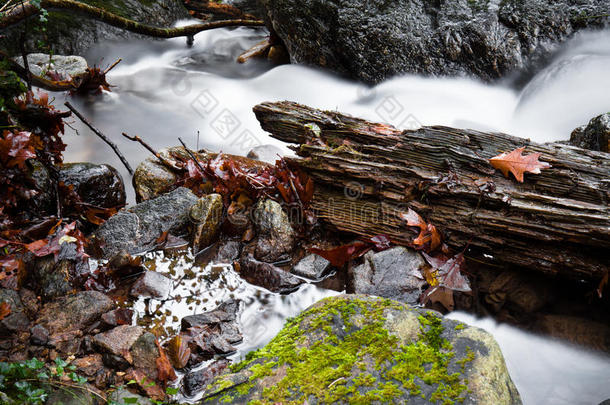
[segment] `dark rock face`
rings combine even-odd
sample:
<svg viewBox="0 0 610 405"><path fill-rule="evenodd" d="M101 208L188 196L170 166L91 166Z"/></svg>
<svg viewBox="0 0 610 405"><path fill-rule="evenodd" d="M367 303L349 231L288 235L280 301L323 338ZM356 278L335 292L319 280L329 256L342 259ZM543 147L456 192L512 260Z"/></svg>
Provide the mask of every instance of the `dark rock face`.
<svg viewBox="0 0 610 405"><path fill-rule="evenodd" d="M67 163L62 166L60 173L59 180L63 182L67 185L73 185L74 189L84 202L101 207L109 208L110 207L123 206L126 200L125 189L122 178L115 168L106 164L98 165L90 163Z"/></svg>
<svg viewBox="0 0 610 405"><path fill-rule="evenodd" d="M30 30L28 37L28 49L33 50L37 49L36 45L39 40L43 40L47 44L52 45L54 53L68 55L82 55L96 43L107 40L120 40L142 38L151 38L129 32L67 11L49 11L48 19L46 32ZM123 17L129 18L139 22L162 27L170 27L177 20L190 18L181 0L118 0L112 1L85 0L81 2L95 6L102 6L107 10ZM0 41L0 47L12 53L19 53L19 36L23 29L21 25L10 27L3 33L8 36Z"/></svg>
<svg viewBox="0 0 610 405"><path fill-rule="evenodd" d="M588 125L577 128L572 132L570 139L570 144L581 148L606 152L610 152L610 113L606 113L593 118L588 124Z"/></svg>
<svg viewBox="0 0 610 405"><path fill-rule="evenodd" d="M8 289L0 289L0 303L5 302L10 306L10 313L0 321L0 336L7 336L13 333L27 330L29 325L29 320L26 314L24 306L22 303L21 299L16 291Z"/></svg>
<svg viewBox="0 0 610 405"><path fill-rule="evenodd" d="M288 49L292 62L322 66L368 83L377 83L396 74L407 73L420 73L434 75L474 76L487 80L499 78L514 70L521 69L546 57L563 41L579 29L601 27L608 24L605 17L592 17L610 13L610 4L606 0L562 1L536 0L525 2L521 0L506 0L498 3L485 0L466 0L439 2L412 0L332 0L328 1L260 0L267 10L268 20Z"/></svg>
<svg viewBox="0 0 610 405"><path fill-rule="evenodd" d="M416 252L400 246L377 253L370 252L365 255L363 264L354 268L352 276L352 286L355 293L375 295L380 297L389 298L408 303L415 304L421 294L425 281L419 269L424 265L424 259Z"/></svg>
<svg viewBox="0 0 610 405"><path fill-rule="evenodd" d="M190 190L181 187L171 192L141 203L127 210L121 211L102 224L93 235L94 245L94 253L100 257L108 258L124 249L131 254L139 253L148 250L156 244L156 240L166 231L175 234L186 233L189 222L189 208L199 200Z"/></svg>
<svg viewBox="0 0 610 405"><path fill-rule="evenodd" d="M265 288L272 292L287 294L297 290L304 281L272 264L256 260L251 254L243 254L240 263L240 268L239 273L248 282Z"/></svg>

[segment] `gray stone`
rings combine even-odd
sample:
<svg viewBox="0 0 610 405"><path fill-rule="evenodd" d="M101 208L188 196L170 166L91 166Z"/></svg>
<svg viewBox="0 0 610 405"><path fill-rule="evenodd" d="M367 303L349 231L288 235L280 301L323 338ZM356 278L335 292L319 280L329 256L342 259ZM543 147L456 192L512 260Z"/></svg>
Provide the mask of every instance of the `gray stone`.
<svg viewBox="0 0 610 405"><path fill-rule="evenodd" d="M435 403L492 404L521 404L520 396L510 377L498 344L487 331L444 318L437 312L414 307L392 300L361 295L342 295L321 300L286 324L276 339L235 366L239 371L218 376L203 392L204 403L221 403L227 399L234 403L264 402L277 403L392 403L425 404Z"/></svg>
<svg viewBox="0 0 610 405"><path fill-rule="evenodd" d="M125 205L126 197L124 184L121 176L115 168L106 164L78 163L66 163L61 167L59 179L67 185L74 185L74 190L79 196L83 202L97 206L107 208L121 206Z"/></svg>
<svg viewBox="0 0 610 405"><path fill-rule="evenodd" d="M134 367L143 371L151 380L157 380L158 370L156 362L159 356L159 350L156 343L156 338L151 332L146 332L141 335L131 347L130 351Z"/></svg>
<svg viewBox="0 0 610 405"><path fill-rule="evenodd" d="M425 264L424 260L418 252L402 247L395 247L378 253L368 252L364 258L364 263L352 269L352 284L354 292L360 294L369 294L413 304L417 302L422 291L425 281L419 269Z"/></svg>
<svg viewBox="0 0 610 405"><path fill-rule="evenodd" d="M52 55L41 53L33 53L27 55L28 65L30 70L34 75L44 77L47 72L57 72L64 78L80 76L87 73L88 66L87 62L83 57L74 55L62 56L64 55ZM23 58L20 56L12 58L23 67Z"/></svg>
<svg viewBox="0 0 610 405"><path fill-rule="evenodd" d="M191 206L197 202L198 198L188 189L181 187L168 193L147 201L138 204L113 216L103 223L93 234L91 239L94 253L98 256L105 258L109 258L122 250L126 250L130 254L142 253L154 247L158 238L165 232L178 234L187 232L189 221L188 213Z"/></svg>
<svg viewBox="0 0 610 405"><path fill-rule="evenodd" d="M162 299L166 298L169 294L172 288L172 280L169 278L161 274L154 271L145 271L133 285L130 291L130 296L136 297Z"/></svg>
<svg viewBox="0 0 610 405"><path fill-rule="evenodd" d="M46 344L49 339L49 333L47 329L40 325L36 325L30 329L30 340L32 344L41 346Z"/></svg>
<svg viewBox="0 0 610 405"><path fill-rule="evenodd" d="M608 19L601 16L610 14L610 3L606 0L586 0L577 2L569 0L507 0L503 1L467 0L436 2L412 0L379 1L357 0L332 0L326 1L304 0L260 0L267 11L268 22L277 33L288 49L292 62L324 67L369 83L378 83L397 74L416 73L440 75L474 76L487 80L503 77L511 72L538 64L556 50L558 45L578 30L600 28L608 25Z"/></svg>
<svg viewBox="0 0 610 405"><path fill-rule="evenodd" d="M113 401L118 405L128 404L145 405L153 405L153 401L148 398L142 396L136 393L133 393L126 388L128 387L120 386L115 390L110 393L108 397L109 401ZM127 400L128 402L124 401Z"/></svg>
<svg viewBox="0 0 610 405"><path fill-rule="evenodd" d="M77 330L83 330L101 317L103 313L107 312L113 308L114 304L112 300L102 293L95 291L84 291L75 294L60 298L43 306L35 323L44 326L51 334Z"/></svg>
<svg viewBox="0 0 610 405"><path fill-rule="evenodd" d="M310 254L301 260L292 268L291 272L296 275L314 280L319 280L330 267L330 262L324 258L318 255L314 254Z"/></svg>
<svg viewBox="0 0 610 405"><path fill-rule="evenodd" d="M61 11L49 11L48 22L44 25L47 30L28 30L27 49L37 49L37 43L40 41L52 47L54 53L67 55L71 54L84 55L89 48L100 42L133 39L152 39L149 37L129 32L123 29L117 28L91 18L84 17L78 13L63 10ZM153 0L149 1L137 0L118 0L102 2L98 0L82 0L83 3L103 7L108 11L139 22L161 27L171 27L177 20L190 18L181 0ZM0 43L0 47L14 54L19 54L19 38L24 29L21 24L4 29L3 34L7 35ZM114 61L105 61L111 63Z"/></svg>
<svg viewBox="0 0 610 405"><path fill-rule="evenodd" d="M107 352L119 356L125 356L136 341L145 331L139 326L120 325L106 332L100 333L94 336L93 341L98 347Z"/></svg>
<svg viewBox="0 0 610 405"><path fill-rule="evenodd" d="M189 212L189 216L192 222L192 240L194 252L196 253L210 245L218 233L223 217L223 200L221 194L210 194L202 197L191 208Z"/></svg>
<svg viewBox="0 0 610 405"><path fill-rule="evenodd" d="M294 246L295 234L288 217L280 204L270 199L261 200L260 199L255 207L253 214L253 219L258 235L258 239L255 254L256 259L268 262L274 262L291 252Z"/></svg>
<svg viewBox="0 0 610 405"><path fill-rule="evenodd" d="M241 252L241 243L236 241L226 241L220 245L217 252L212 261L216 263L231 263L239 257Z"/></svg>
<svg viewBox="0 0 610 405"><path fill-rule="evenodd" d="M95 397L90 393L91 387L85 386L69 386L53 389L44 404L51 405L94 405L98 402L94 400Z"/></svg>
<svg viewBox="0 0 610 405"><path fill-rule="evenodd" d="M173 189L178 178L177 174L159 161L154 155L146 159L139 164L134 173L133 180L133 184L136 194L136 200L139 202L148 200L167 192ZM158 151L159 155L168 162L175 164L177 158L184 160L191 159L190 156L182 146L176 146L162 149ZM206 151L199 151L197 154L198 159L205 161L208 156Z"/></svg>
<svg viewBox="0 0 610 405"><path fill-rule="evenodd" d="M572 132L569 143L578 147L597 151L610 152L610 113L605 113L590 120L588 125L577 128Z"/></svg>

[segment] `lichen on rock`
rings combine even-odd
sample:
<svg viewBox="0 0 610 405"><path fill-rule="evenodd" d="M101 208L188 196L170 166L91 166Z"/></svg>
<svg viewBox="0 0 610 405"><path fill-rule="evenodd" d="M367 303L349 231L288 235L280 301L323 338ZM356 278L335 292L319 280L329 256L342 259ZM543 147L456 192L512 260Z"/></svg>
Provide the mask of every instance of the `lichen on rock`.
<svg viewBox="0 0 610 405"><path fill-rule="evenodd" d="M295 318L288 321L280 333L266 346L248 355L245 360L231 367L231 373L220 376L205 389L204 402L233 402L257 404L328 403L436 403L443 404L464 403L468 404L487 403L520 404L520 397L507 371L499 348L491 336L482 330L470 327L459 327L459 322L443 318L437 312L421 309L416 309L392 300L361 295L343 295L322 300Z"/></svg>

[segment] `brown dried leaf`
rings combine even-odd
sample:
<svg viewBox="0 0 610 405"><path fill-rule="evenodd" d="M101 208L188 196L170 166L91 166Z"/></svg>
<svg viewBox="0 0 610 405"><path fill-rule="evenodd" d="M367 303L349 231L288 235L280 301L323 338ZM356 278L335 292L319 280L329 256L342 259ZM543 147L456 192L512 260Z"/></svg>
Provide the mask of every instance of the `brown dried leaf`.
<svg viewBox="0 0 610 405"><path fill-rule="evenodd" d="M164 350L157 340L156 342L159 352L159 356L156 360L158 375L157 379L165 386L168 381L174 381L177 377L173 368Z"/></svg>
<svg viewBox="0 0 610 405"><path fill-rule="evenodd" d="M491 165L495 168L500 170L507 178L510 171L518 181L522 183L524 180L524 172L539 174L541 169L551 168L551 165L545 162L541 162L537 159L541 156L541 153L534 153L527 155L522 155L522 153L525 149L525 147L520 147L510 152L506 152L489 159Z"/></svg>
<svg viewBox="0 0 610 405"><path fill-rule="evenodd" d="M172 364L176 369L180 369L184 368L187 364L190 357L191 352L189 347L187 339L182 339L182 335L176 335L169 341L168 348L168 356Z"/></svg>

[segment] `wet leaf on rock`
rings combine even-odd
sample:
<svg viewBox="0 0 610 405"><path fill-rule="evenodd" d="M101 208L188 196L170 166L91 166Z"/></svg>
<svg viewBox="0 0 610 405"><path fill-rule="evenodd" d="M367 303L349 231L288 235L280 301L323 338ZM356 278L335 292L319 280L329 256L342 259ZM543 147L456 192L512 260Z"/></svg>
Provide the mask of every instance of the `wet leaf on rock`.
<svg viewBox="0 0 610 405"><path fill-rule="evenodd" d="M494 168L498 169L503 173L505 177L509 177L508 173L511 172L517 181L523 183L524 179L524 173L526 172L534 174L539 174L541 169L551 168L551 165L545 162L541 162L537 159L541 156L541 153L534 153L527 155L522 154L526 147L520 147L510 152L506 152L489 159L490 163Z"/></svg>
<svg viewBox="0 0 610 405"><path fill-rule="evenodd" d="M176 369L180 369L184 368L187 364L189 360L191 352L188 346L188 339L182 339L182 335L176 335L169 341L168 346L168 355L170 360L172 364Z"/></svg>

